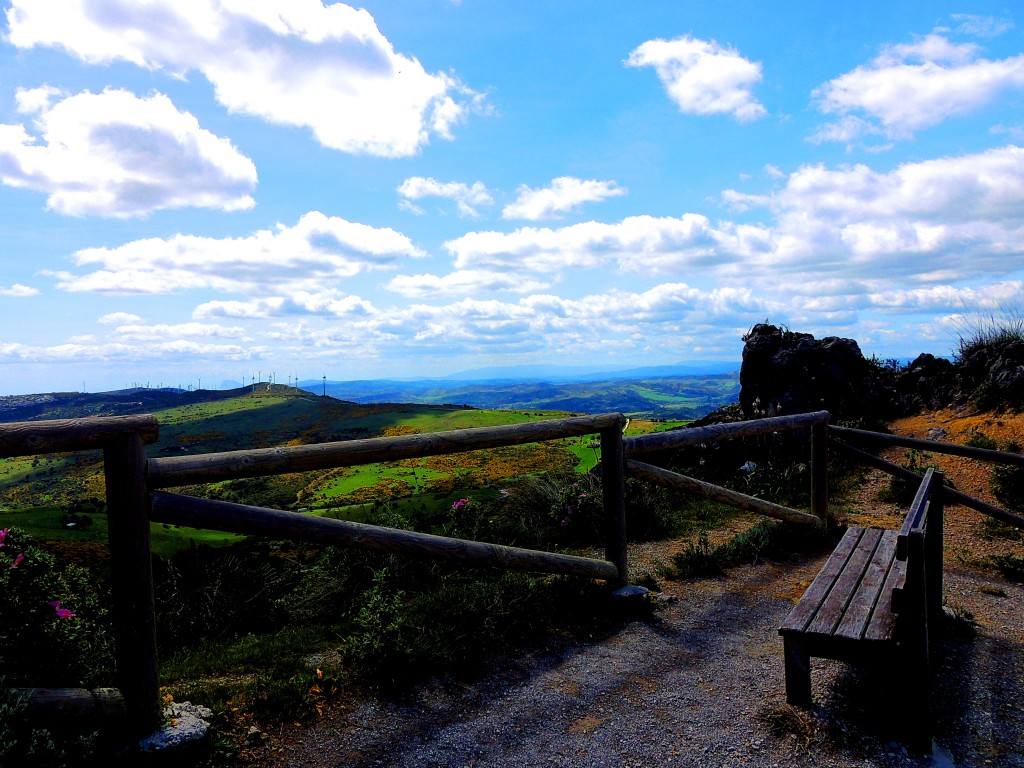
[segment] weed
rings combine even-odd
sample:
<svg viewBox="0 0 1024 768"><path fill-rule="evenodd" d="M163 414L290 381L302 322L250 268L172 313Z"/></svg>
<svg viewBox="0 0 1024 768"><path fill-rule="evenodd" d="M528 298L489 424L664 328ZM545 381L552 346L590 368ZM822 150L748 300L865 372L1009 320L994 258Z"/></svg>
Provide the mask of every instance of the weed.
<svg viewBox="0 0 1024 768"><path fill-rule="evenodd" d="M992 470L992 491L996 498L1003 504L1015 510L1024 510L1024 467L1001 464L996 464ZM1003 448L1004 452L1020 454L1020 447L1016 442L1009 442Z"/></svg>
<svg viewBox="0 0 1024 768"><path fill-rule="evenodd" d="M920 476L916 479L912 480L894 475L890 477L888 487L881 490L877 496L880 501L893 503L901 507L909 507L913 501L921 482L921 478L928 468L936 465L923 463L931 460L930 454L920 452L913 448L908 454L908 458L899 466Z"/></svg>
<svg viewBox="0 0 1024 768"><path fill-rule="evenodd" d="M948 633L963 637L969 637L974 635L977 626L977 623L972 612L961 604L956 603L944 602L944 615L946 627L945 628Z"/></svg>
<svg viewBox="0 0 1024 768"><path fill-rule="evenodd" d="M988 540L999 539L1011 541L1024 541L1024 530L1000 521L986 516L978 525L978 532L981 537Z"/></svg>
<svg viewBox="0 0 1024 768"><path fill-rule="evenodd" d="M994 439L975 429L971 432L971 436L966 443L967 446L983 449L994 450L998 449L998 444Z"/></svg>
<svg viewBox="0 0 1024 768"><path fill-rule="evenodd" d="M686 549L672 557L672 564L666 574L669 578L680 579L717 575L722 573L721 564L705 532L701 532L697 540L689 542Z"/></svg>
<svg viewBox="0 0 1024 768"><path fill-rule="evenodd" d="M1006 578L1012 581L1019 582L1024 582L1024 557L1019 556L1012 553L999 554L989 558L990 563Z"/></svg>
<svg viewBox="0 0 1024 768"><path fill-rule="evenodd" d="M786 705L768 706L762 707L757 714L758 719L767 726L773 736L778 737L793 736L800 747L804 750L809 749L816 736L817 726L815 719L810 712L785 704Z"/></svg>
<svg viewBox="0 0 1024 768"><path fill-rule="evenodd" d="M669 578L684 578L721 573L723 568L744 563L752 564L768 557L783 557L799 552L814 552L834 544L835 531L829 528L766 521L756 525L716 548L712 549L706 535L702 534L696 543L691 542L685 550L674 557L672 565L664 574Z"/></svg>

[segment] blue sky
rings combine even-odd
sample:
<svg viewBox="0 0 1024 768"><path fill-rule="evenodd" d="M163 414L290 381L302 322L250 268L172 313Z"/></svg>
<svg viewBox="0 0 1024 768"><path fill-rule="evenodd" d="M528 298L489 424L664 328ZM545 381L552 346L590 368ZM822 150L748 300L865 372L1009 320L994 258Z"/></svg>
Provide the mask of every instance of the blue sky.
<svg viewBox="0 0 1024 768"><path fill-rule="evenodd" d="M765 319L820 336L849 336L880 357L949 354L965 324L1024 305L1024 24L1006 4L923 2L506 2L419 0L324 5L318 0L16 0L5 4L0 70L0 393L118 388L140 383L210 387L251 377L352 379L443 375L474 367L546 363L622 366L740 358L743 332Z"/></svg>

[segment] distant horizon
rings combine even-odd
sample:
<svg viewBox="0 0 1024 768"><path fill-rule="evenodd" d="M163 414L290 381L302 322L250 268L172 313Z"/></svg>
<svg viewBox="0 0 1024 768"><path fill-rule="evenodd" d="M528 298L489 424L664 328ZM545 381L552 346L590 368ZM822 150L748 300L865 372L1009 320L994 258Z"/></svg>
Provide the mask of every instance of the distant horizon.
<svg viewBox="0 0 1024 768"><path fill-rule="evenodd" d="M0 236L0 394L119 390L139 381L185 388L251 378L360 380L452 377L467 370L555 364L628 368L740 358L743 333L765 321L815 335L855 338L866 356L948 355L970 319L1024 308L1024 26L1005 3L902 0L784 4L758 0L734 7L683 0L559 2L521 5L493 0L368 0L359 4L274 1L258 4L160 0L116 6L72 0L7 0L0 24Z"/></svg>

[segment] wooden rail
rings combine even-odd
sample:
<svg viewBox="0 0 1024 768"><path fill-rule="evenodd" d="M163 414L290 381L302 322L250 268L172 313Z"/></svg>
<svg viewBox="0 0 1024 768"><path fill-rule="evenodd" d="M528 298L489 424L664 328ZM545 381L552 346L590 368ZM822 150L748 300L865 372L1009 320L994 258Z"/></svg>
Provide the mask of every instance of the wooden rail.
<svg viewBox="0 0 1024 768"><path fill-rule="evenodd" d="M813 524L828 520L828 440L827 431L830 414L826 411L707 426L689 429L684 428L623 439L624 451L627 457L646 452L664 451L709 442L757 436L777 432L811 428L811 515L767 502L711 484L634 461L627 461L627 471L655 483L684 490L734 506L785 520Z"/></svg>
<svg viewBox="0 0 1024 768"><path fill-rule="evenodd" d="M829 415L824 412L623 439L624 415L616 413L434 433L168 458L147 459L144 446L157 441L158 427L154 416L102 417L56 421L0 424L0 457L95 449L103 449L107 496L118 689L97 694L73 689L51 690L33 689L32 706L70 713L90 711L124 713L128 732L141 736L155 729L161 717L150 540L151 521L249 534L291 538L456 560L473 565L564 574L605 580L615 587L628 582L625 506L625 472L678 487L777 518L816 523L827 514L825 429ZM587 435L599 433L606 531L605 560L500 546L184 496L156 489L239 478L393 461ZM807 427L812 429L812 515L712 486L626 458L630 454Z"/></svg>
<svg viewBox="0 0 1024 768"><path fill-rule="evenodd" d="M840 438L859 438L868 442L887 445L893 445L970 458L992 463L998 463L1016 466L1024 466L1024 455L1020 454L981 448L953 443L948 443L836 426L829 426L829 433Z"/></svg>
<svg viewBox="0 0 1024 768"><path fill-rule="evenodd" d="M150 459L148 469L148 483L151 488L162 488L265 475L344 467L440 455L586 435L612 429L620 433L626 418L616 413L593 416L573 417L494 427L484 427L423 434L375 438L307 445L223 452L211 454Z"/></svg>
<svg viewBox="0 0 1024 768"><path fill-rule="evenodd" d="M158 425L154 416L150 415L132 416L88 417L75 419L29 422L13 422L0 424L0 458L104 448L114 440L127 435L138 435L146 445L156 441L158 436Z"/></svg>
<svg viewBox="0 0 1024 768"><path fill-rule="evenodd" d="M627 474L666 487L681 490L728 505L788 522L817 525L823 522L817 516L757 498L644 463L628 459L625 466Z"/></svg>
<svg viewBox="0 0 1024 768"><path fill-rule="evenodd" d="M951 487L947 486L943 491L948 502L962 505L988 515L1005 523L1024 529L1024 517L994 506ZM912 471L874 455L856 448L840 440L833 439L833 446L837 449L855 459L913 483L919 482L923 476Z"/></svg>
<svg viewBox="0 0 1024 768"><path fill-rule="evenodd" d="M453 538L233 503L203 499L159 491L153 493L151 518L154 522L276 538L343 546L377 552L418 556L466 563L470 565L577 576L613 581L618 581L619 571L614 563L582 557L524 549Z"/></svg>

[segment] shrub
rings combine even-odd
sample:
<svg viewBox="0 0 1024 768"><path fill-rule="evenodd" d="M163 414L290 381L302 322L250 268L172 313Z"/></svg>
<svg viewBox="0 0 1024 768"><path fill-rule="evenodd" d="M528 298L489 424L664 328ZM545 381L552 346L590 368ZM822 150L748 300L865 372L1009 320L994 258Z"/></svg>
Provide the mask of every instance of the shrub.
<svg viewBox="0 0 1024 768"><path fill-rule="evenodd" d="M900 466L921 476L913 480L893 475L890 478L888 487L879 492L878 496L879 500L894 503L901 507L909 507L912 503L919 487L922 478L927 469L937 465L931 464L922 464L925 460L930 460L931 456L912 449L909 453L907 458Z"/></svg>
<svg viewBox="0 0 1024 768"><path fill-rule="evenodd" d="M1012 553L1007 553L999 555L992 556L991 561L995 568L1007 579L1018 582L1024 582L1024 557L1018 556Z"/></svg>
<svg viewBox="0 0 1024 768"><path fill-rule="evenodd" d="M91 687L111 684L113 677L113 640L108 618L108 599L89 572L75 566L59 567L55 557L37 547L29 536L15 528L4 530L0 547L0 675L5 675L10 683L44 687Z"/></svg>
<svg viewBox="0 0 1024 768"><path fill-rule="evenodd" d="M992 489L996 499L1005 505L1015 510L1024 509L1024 467L1001 464L995 464L992 470ZM1010 453L1020 453L1020 446L1013 441L1004 446L1003 450Z"/></svg>

